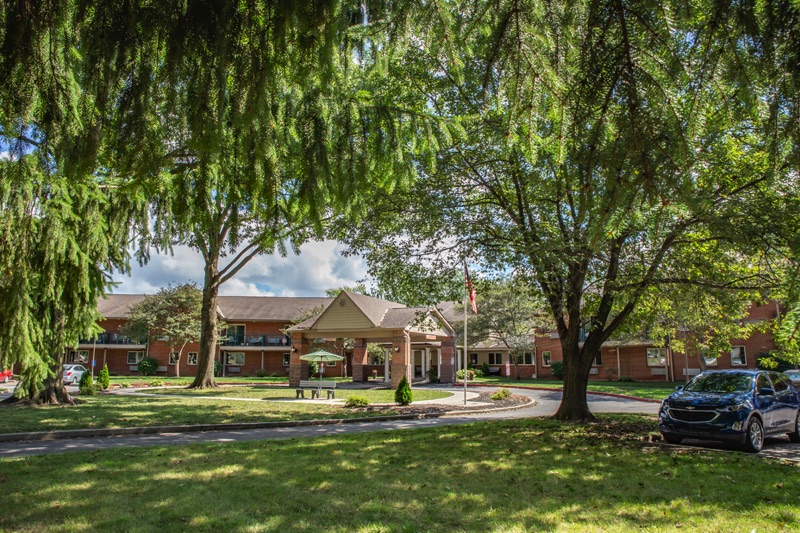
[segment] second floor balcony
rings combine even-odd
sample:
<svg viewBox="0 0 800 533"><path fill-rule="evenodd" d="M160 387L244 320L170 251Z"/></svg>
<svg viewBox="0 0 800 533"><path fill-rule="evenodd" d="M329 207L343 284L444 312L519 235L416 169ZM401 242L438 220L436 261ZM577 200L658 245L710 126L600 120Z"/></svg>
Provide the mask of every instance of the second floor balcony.
<svg viewBox="0 0 800 533"><path fill-rule="evenodd" d="M79 342L82 345L90 345L94 344L103 345L127 345L134 344L139 345L144 343L116 333L105 332L98 335L96 339L80 339Z"/></svg>
<svg viewBox="0 0 800 533"><path fill-rule="evenodd" d="M250 335L235 334L222 337L221 346L252 346L275 347L279 347L283 346L288 348L291 342L288 336L282 335Z"/></svg>

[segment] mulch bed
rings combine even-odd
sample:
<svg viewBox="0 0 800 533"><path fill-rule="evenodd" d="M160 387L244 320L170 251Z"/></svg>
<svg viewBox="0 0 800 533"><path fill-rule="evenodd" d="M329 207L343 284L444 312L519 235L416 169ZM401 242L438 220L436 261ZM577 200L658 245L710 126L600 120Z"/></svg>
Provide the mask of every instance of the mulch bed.
<svg viewBox="0 0 800 533"><path fill-rule="evenodd" d="M372 406L361 408L351 408L355 411L373 412L378 411L390 411L397 414L437 414L446 412L461 411L467 412L472 411L479 411L489 409L506 409L518 407L529 404L531 400L525 396L513 394L502 400L492 400L489 398L493 391L479 393L478 397L470 399L471 402L482 402L490 405L473 406L453 405L421 404L405 406Z"/></svg>

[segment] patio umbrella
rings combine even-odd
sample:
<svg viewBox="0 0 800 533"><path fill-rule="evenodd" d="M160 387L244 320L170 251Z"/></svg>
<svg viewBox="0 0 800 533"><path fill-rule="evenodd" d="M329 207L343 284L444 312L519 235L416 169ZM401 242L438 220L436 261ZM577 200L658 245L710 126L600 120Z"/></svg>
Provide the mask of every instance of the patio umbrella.
<svg viewBox="0 0 800 533"><path fill-rule="evenodd" d="M342 361L345 357L323 350L318 350L318 351L307 354L300 356L300 360L312 362L323 362L321 363L330 362ZM322 379L322 372L320 372L320 382Z"/></svg>

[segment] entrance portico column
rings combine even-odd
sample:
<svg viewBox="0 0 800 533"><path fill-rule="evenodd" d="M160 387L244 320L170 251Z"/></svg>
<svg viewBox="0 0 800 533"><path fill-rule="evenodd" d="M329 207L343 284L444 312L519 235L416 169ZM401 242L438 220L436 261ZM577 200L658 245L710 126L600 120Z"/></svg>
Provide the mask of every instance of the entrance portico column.
<svg viewBox="0 0 800 533"><path fill-rule="evenodd" d="M454 338L447 338L442 340L439 357L440 359L440 364L439 375L441 383L454 383L456 378L455 365L455 342Z"/></svg>
<svg viewBox="0 0 800 533"><path fill-rule="evenodd" d="M391 361L391 385L393 389L397 389L403 376L405 376L410 386L413 378L413 366L410 362L411 351L408 336L404 330L393 330L393 336Z"/></svg>
<svg viewBox="0 0 800 533"><path fill-rule="evenodd" d="M384 360L384 383L388 383L390 379L390 367L391 361L392 347L385 349Z"/></svg>
<svg viewBox="0 0 800 533"><path fill-rule="evenodd" d="M311 352L309 340L302 337L302 333L292 333L292 343L290 351L290 366L289 371L290 387L298 387L301 380L307 380L309 376L308 364L304 361L300 360L300 356Z"/></svg>
<svg viewBox="0 0 800 533"><path fill-rule="evenodd" d="M368 354L366 341L362 338L354 339L354 347L352 353L352 382L363 382L368 381L368 376L364 369L368 362Z"/></svg>

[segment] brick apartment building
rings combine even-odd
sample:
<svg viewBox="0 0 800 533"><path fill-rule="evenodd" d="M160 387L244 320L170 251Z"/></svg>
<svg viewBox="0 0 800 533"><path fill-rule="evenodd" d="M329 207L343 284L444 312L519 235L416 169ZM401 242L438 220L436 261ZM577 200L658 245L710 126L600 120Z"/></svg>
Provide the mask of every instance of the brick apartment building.
<svg viewBox="0 0 800 533"><path fill-rule="evenodd" d="M391 374L393 384L404 374L410 379L422 379L432 373L447 382L454 380L455 373L462 365L461 349L455 347L452 324L461 318L455 304L442 304L436 309L414 308L344 291L336 298L220 296L218 314L227 323L228 329L215 354L224 376L279 375L298 381L308 376L307 365L300 364L299 355L321 348L344 353L346 361L326 366L325 376L349 376L358 382ZM110 295L98 303L98 310L104 318L99 324L105 331L95 339L84 341L68 354L68 361L108 366L111 373L118 375L138 375L137 364L146 355L160 363L157 375L166 376L195 376L199 344L187 345L179 362L175 361L166 342L152 337L143 344L134 343L120 334L130 306L141 300L144 295ZM675 353L648 340L612 341L604 343L591 371L591 379L617 379L624 377L640 381L681 381L698 373L702 367L696 355ZM774 341L768 333L755 332L748 339L732 339L731 353L705 358L707 368L755 368L757 355L775 350ZM562 359L560 343L556 333L536 337L534 348L524 356L519 366L521 377L552 378L551 364ZM509 355L507 348L491 341L468 347L468 366L481 367L485 361L493 373L505 374ZM773 304L751 307L747 321L761 322L775 319L780 310ZM375 342L385 348L382 360L372 360L365 349L368 342ZM314 310L325 309L321 315L300 324L295 323ZM335 338L356 339L347 350L335 344Z"/></svg>

